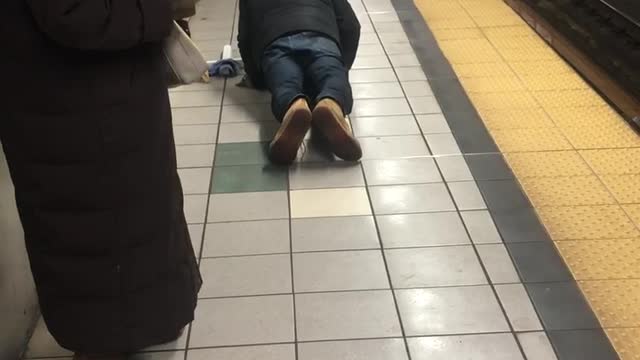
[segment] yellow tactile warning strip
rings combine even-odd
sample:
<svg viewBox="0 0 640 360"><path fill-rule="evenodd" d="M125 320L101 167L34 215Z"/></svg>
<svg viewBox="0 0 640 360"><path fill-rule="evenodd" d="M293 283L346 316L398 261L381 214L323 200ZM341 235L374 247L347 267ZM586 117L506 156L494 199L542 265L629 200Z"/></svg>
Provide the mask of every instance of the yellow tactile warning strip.
<svg viewBox="0 0 640 360"><path fill-rule="evenodd" d="M614 110L578 75L514 12L501 0L414 0L494 139L520 182L622 359L627 360L640 359L640 160L640 138Z"/></svg>

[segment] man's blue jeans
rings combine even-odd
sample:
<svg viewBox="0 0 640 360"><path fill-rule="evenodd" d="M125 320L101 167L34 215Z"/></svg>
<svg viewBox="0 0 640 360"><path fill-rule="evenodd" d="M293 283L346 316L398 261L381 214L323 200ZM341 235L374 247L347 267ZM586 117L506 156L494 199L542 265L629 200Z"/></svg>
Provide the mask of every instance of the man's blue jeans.
<svg viewBox="0 0 640 360"><path fill-rule="evenodd" d="M352 92L348 77L348 71L345 67L339 47L333 40L320 34L309 32L303 32L282 37L273 42L265 51L262 58L262 68L267 86L272 95L272 110L277 119L281 121L291 104L300 97L308 99L312 108L320 100L328 98L332 99L341 105L345 114L349 114L353 106Z"/></svg>

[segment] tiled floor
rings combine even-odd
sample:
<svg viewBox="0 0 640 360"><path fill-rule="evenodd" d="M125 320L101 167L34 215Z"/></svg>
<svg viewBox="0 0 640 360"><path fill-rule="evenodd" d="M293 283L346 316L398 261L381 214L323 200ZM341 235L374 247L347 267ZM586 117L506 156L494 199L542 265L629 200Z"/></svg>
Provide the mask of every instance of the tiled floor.
<svg viewBox="0 0 640 360"><path fill-rule="evenodd" d="M469 155L449 128L466 111L436 98L431 87L441 83L433 79L430 85L390 0L351 0L363 26L361 50L351 75L356 101L351 121L366 155L361 163L349 164L338 161L312 140L304 144L296 164L289 169L270 165L264 151L277 126L270 112L268 95L236 87L237 79L176 89L171 92L180 175L186 196L185 211L205 282L194 323L178 342L144 352L136 358L154 360L520 360L579 359L555 354L545 330L555 330L556 343L577 344L595 331L595 319L583 316L584 302L558 309L558 298L577 294L578 288L562 282L563 267L547 264L549 272L529 271L527 256L550 251L545 232L531 225L537 219L517 188L509 169L493 159L500 154ZM233 43L236 0L201 0L199 14L192 22L193 34L207 56L214 59L224 44ZM41 322L30 344L25 358L64 358L70 354L57 346ZM468 56L495 57L490 48L460 48L456 53L462 64ZM505 100L489 96L480 100L486 110L501 109ZM511 97L525 108L531 99L515 91ZM568 330L585 329L583 334Z"/></svg>

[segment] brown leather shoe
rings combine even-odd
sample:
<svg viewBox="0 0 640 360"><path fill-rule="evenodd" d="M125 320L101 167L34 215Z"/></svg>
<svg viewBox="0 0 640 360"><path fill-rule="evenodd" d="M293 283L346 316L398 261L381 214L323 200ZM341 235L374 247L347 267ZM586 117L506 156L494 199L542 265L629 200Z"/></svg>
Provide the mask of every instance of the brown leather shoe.
<svg viewBox="0 0 640 360"><path fill-rule="evenodd" d="M313 110L312 118L314 125L326 138L334 154L344 160L349 161L358 161L362 156L362 150L358 141L353 135L350 127L339 104L330 99L322 99Z"/></svg>
<svg viewBox="0 0 640 360"><path fill-rule="evenodd" d="M285 115L281 125L270 145L269 152L272 161L281 164L291 164L295 159L299 149L311 125L311 111L307 102L304 98L294 101Z"/></svg>
<svg viewBox="0 0 640 360"><path fill-rule="evenodd" d="M78 353L74 354L73 360L127 360L127 356L123 354L113 354L109 355L105 354L81 354Z"/></svg>

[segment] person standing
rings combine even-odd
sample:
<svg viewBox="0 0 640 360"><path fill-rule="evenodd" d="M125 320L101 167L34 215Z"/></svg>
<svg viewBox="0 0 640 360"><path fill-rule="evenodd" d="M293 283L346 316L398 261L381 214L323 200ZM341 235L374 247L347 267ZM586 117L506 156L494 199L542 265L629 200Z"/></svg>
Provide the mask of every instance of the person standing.
<svg viewBox="0 0 640 360"><path fill-rule="evenodd" d="M351 112L353 104L352 93L348 73L356 57L360 35L360 23L347 0L240 0L238 39L238 44L248 78L256 88L268 88L272 95L272 110L281 125L269 147L271 159L276 162L288 164L294 161L306 134L312 125L327 139L332 151L340 158L350 161L358 161L362 155L360 144L353 135L345 116Z"/></svg>
<svg viewBox="0 0 640 360"><path fill-rule="evenodd" d="M0 14L0 33L3 39L3 54L0 58L5 92L0 98L3 114L0 123L0 141L7 157L43 317L51 333L60 345L75 352L75 359L124 359L127 353L174 340L186 324L193 320L201 280L183 212L183 196L177 170L170 108L161 43L174 25L171 0L4 0Z"/></svg>

